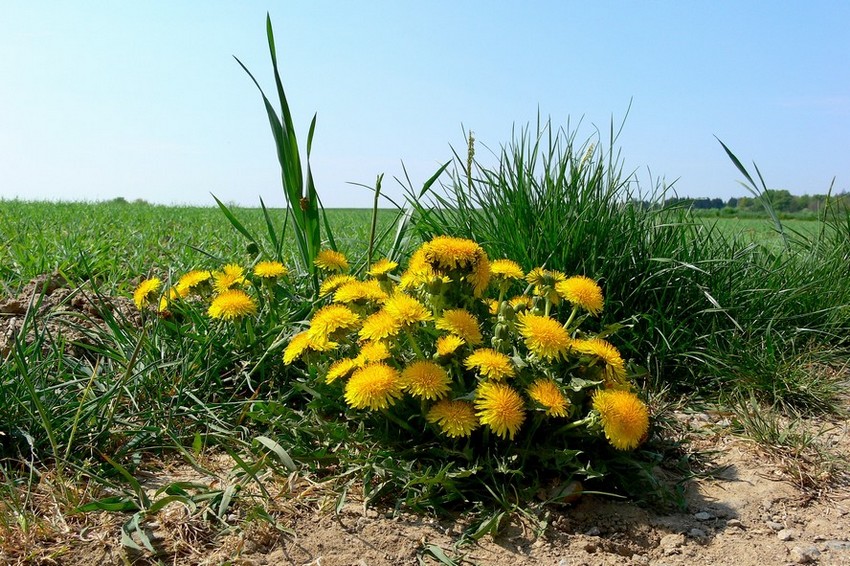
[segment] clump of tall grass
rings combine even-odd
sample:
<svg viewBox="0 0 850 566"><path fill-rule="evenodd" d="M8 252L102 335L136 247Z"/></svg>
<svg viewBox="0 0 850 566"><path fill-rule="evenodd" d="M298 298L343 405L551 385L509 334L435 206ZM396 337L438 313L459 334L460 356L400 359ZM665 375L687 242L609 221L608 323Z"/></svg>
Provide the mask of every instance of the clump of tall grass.
<svg viewBox="0 0 850 566"><path fill-rule="evenodd" d="M846 253L850 231L832 217L815 237L786 234L778 217L772 216L786 244L779 251L742 240L694 217L688 209L662 206L666 188L654 186L648 205L633 174L624 174L613 127L607 148L601 148L598 137L579 142L576 130L557 129L549 122L516 132L512 140L498 151L495 166L456 153L454 170L443 192L408 196L416 212L415 226L424 239L440 233L477 239L493 258L513 257L526 268L537 265L600 279L617 297L605 314L607 323L623 323L627 353L648 368L650 382L710 393L716 387L757 391L771 400L819 410L832 406L833 383L801 378L800 371L784 372L785 362L796 355L828 364L836 351L846 351L846 335L850 322L850 269ZM774 365L755 362L760 357Z"/></svg>

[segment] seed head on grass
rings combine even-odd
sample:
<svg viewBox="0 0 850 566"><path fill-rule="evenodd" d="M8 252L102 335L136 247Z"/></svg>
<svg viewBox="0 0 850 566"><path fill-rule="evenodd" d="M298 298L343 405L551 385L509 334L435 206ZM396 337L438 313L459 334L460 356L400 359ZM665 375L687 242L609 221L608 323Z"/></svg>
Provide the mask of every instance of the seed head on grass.
<svg viewBox="0 0 850 566"><path fill-rule="evenodd" d="M150 304L153 299L162 287L162 281L158 278L154 277L154 278L145 279L135 288L133 295L134 302L139 310L143 309L146 305Z"/></svg>
<svg viewBox="0 0 850 566"><path fill-rule="evenodd" d="M212 302L208 310L209 316L216 319L220 319L230 321L240 319L245 316L257 313L257 305L253 298L243 291L239 289L228 289L215 297Z"/></svg>
<svg viewBox="0 0 850 566"><path fill-rule="evenodd" d="M619 450L631 450L637 447L647 435L649 427L649 414L647 406L633 393L625 390L600 389L593 396L593 408L599 413L605 435L613 447Z"/></svg>
<svg viewBox="0 0 850 566"><path fill-rule="evenodd" d="M488 426L501 438L513 438L525 419L524 403L519 393L506 384L496 382L486 381L481 384L476 392L475 406L480 422Z"/></svg>
<svg viewBox="0 0 850 566"><path fill-rule="evenodd" d="M355 371L347 383L345 389L345 399L348 405L356 409L369 409L374 410L385 409L394 404L402 395L403 383L399 371L383 363L377 363L368 365Z"/></svg>
<svg viewBox="0 0 850 566"><path fill-rule="evenodd" d="M480 424L476 415L473 405L467 401L443 399L436 403L427 413L426 419L429 423L437 424L445 435L453 438L460 437L468 437Z"/></svg>

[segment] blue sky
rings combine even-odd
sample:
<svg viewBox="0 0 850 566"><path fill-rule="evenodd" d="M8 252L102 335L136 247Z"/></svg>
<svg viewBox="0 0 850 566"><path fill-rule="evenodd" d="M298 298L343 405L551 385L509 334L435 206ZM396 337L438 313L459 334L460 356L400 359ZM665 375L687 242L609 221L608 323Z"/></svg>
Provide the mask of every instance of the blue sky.
<svg viewBox="0 0 850 566"><path fill-rule="evenodd" d="M154 2L3 2L0 35L0 198L67 200L145 199L157 203L214 205L211 195L242 205L283 204L273 143L258 92L232 56L237 55L271 93L272 79L265 37L265 13L271 13L283 76L301 142L314 112L319 114L312 159L319 194L329 207L370 206L372 193L349 183L371 184L384 172L386 193L397 198L403 193L391 178L402 175L402 161L417 185L451 157L451 146L465 152L463 129L474 131L477 141L495 149L510 140L512 128L535 122L538 112L558 125L577 124L580 140L601 131L606 144L609 124L622 122L631 104L618 144L625 165L648 191L657 177L672 183L680 195L729 198L747 193L738 183L741 178L714 137L720 138L746 163L756 161L771 188L785 188L796 194L826 192L834 176L836 190L850 190L850 33L850 2L709 2L435 1L425 2Z"/></svg>

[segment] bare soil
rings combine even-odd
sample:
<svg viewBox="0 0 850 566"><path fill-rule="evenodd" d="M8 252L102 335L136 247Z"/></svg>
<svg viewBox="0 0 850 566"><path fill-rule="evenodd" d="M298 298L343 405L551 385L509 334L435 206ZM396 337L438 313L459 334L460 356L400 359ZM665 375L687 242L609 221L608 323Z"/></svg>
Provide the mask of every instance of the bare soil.
<svg viewBox="0 0 850 566"><path fill-rule="evenodd" d="M103 512L73 515L59 496L55 478L44 475L38 488L28 495L39 516L25 524L10 522L8 512L0 527L0 564L107 565L117 564L268 565L286 564L324 566L344 565L471 564L502 566L680 565L725 564L737 566L799 564L850 565L850 495L845 466L850 447L850 425L846 416L812 420L804 424L817 436L817 453L770 450L732 433L728 416L706 413L674 415L683 438L717 473L687 482L684 510L662 510L594 495L582 495L575 503L544 508L537 514L542 523L515 513L496 537L488 535L473 543L462 535L470 520L462 515L451 520L363 507L353 492L339 511L334 510L338 491L295 475L275 481L278 491L271 500L256 500L278 523L257 519L258 510L245 495L221 521L186 509L181 503L171 503L143 524L157 552L135 551L122 544L121 533L129 514ZM165 462L145 481L152 494L161 485L179 480L197 482L218 490L233 483L232 462L223 456L207 456L202 473L179 462ZM6 316L0 339L0 349L5 348L29 305L17 299L0 304L0 312ZM88 312L85 324L97 324L96 313L82 297L75 301L53 281L43 280L57 300L53 304ZM81 502L91 496L83 485L69 489Z"/></svg>

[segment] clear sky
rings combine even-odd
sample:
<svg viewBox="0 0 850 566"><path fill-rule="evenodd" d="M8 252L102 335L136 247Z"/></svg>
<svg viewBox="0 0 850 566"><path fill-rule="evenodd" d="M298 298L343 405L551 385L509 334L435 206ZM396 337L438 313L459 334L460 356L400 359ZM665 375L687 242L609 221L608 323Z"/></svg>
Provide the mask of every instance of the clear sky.
<svg viewBox="0 0 850 566"><path fill-rule="evenodd" d="M836 191L850 189L850 2L631 1L346 1L262 2L86 1L24 2L0 0L0 198L71 200L144 199L155 203L215 205L211 196L254 207L261 196L272 207L283 203L273 142L258 91L232 57L239 56L270 93L274 91L265 35L265 13L271 13L283 78L302 145L313 113L319 114L312 159L318 192L329 207L370 206L372 193L349 183L371 184L383 172L388 195L402 195L392 178L401 175L403 162L417 186L452 156L451 146L465 152L463 129L473 130L478 141L496 149L510 140L512 127L535 122L538 112L558 125L581 122L579 139L602 130L604 144L611 119L619 124L632 104L618 143L627 171L635 170L642 188L651 189L650 175L672 181L679 195L728 198L748 194L738 183L741 178L714 137L722 139L745 163L756 162L771 188L785 188L796 194L826 192L834 176Z"/></svg>

